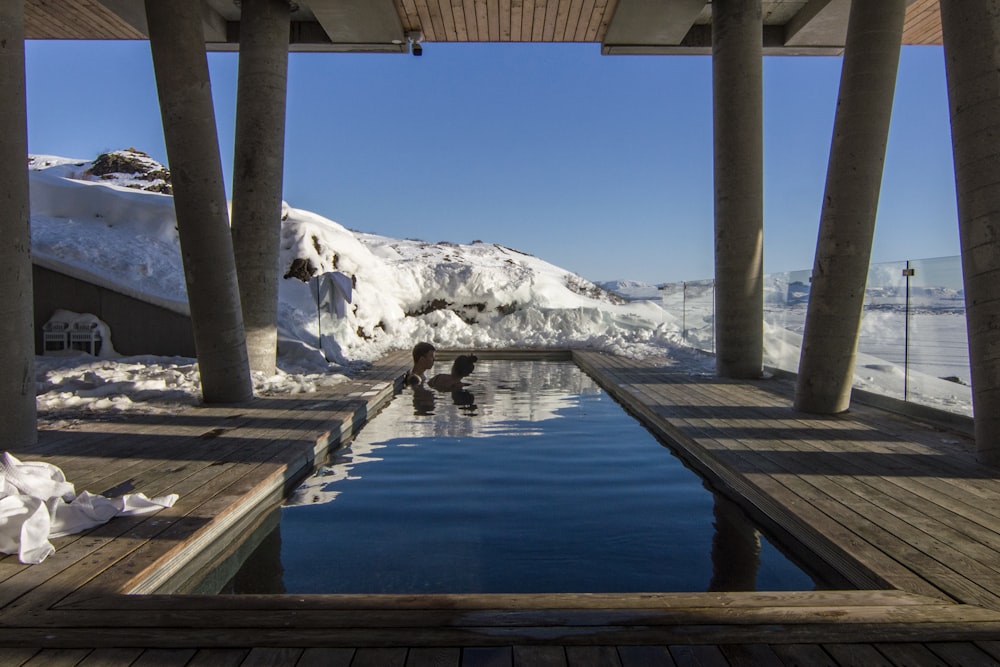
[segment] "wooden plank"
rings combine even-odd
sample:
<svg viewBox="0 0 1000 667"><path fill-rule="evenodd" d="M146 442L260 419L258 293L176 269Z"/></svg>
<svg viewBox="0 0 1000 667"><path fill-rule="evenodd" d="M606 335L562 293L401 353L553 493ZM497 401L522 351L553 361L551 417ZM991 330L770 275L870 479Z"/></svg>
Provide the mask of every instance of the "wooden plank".
<svg viewBox="0 0 1000 667"><path fill-rule="evenodd" d="M522 23L524 11L524 0L507 0L510 4L509 10L510 24L510 41L514 42L518 42L522 41Z"/></svg>
<svg viewBox="0 0 1000 667"><path fill-rule="evenodd" d="M730 667L728 662L718 646L705 646L671 646L669 650L674 661L679 667L695 666L702 667Z"/></svg>
<svg viewBox="0 0 1000 667"><path fill-rule="evenodd" d="M996 664L996 660L976 645L968 642L938 642L929 646L929 649L945 663L951 665L985 665Z"/></svg>
<svg viewBox="0 0 1000 667"><path fill-rule="evenodd" d="M614 15L619 0L600 0L597 5L600 10L600 15L596 25L591 26L591 32L588 33L589 41L603 42L607 33L608 28Z"/></svg>
<svg viewBox="0 0 1000 667"><path fill-rule="evenodd" d="M946 664L923 644L911 643L878 643L873 647L894 665L921 665L928 666Z"/></svg>
<svg viewBox="0 0 1000 667"><path fill-rule="evenodd" d="M418 23L426 41L437 41L437 32L438 28L434 25L429 6L437 0L414 0L414 2L419 20Z"/></svg>
<svg viewBox="0 0 1000 667"><path fill-rule="evenodd" d="M407 650L404 648L369 648L358 648L351 663L351 667L403 667L405 663Z"/></svg>
<svg viewBox="0 0 1000 667"><path fill-rule="evenodd" d="M512 2L517 0L493 0L499 5L498 12L499 42L511 42L511 36Z"/></svg>
<svg viewBox="0 0 1000 667"><path fill-rule="evenodd" d="M551 1L543 0L535 0L534 13L532 20L532 30L530 38L532 42L542 42L544 39L544 32L546 20L546 12Z"/></svg>
<svg viewBox="0 0 1000 667"><path fill-rule="evenodd" d="M555 22L553 37L553 41L560 42L565 41L565 37L568 21L568 17L571 7L572 0L558 0L556 4L557 11L554 18Z"/></svg>
<svg viewBox="0 0 1000 667"><path fill-rule="evenodd" d="M477 19L476 8L474 0L463 0L463 20L465 27L466 39L470 41L475 42L480 40ZM458 12L456 7L456 21Z"/></svg>
<svg viewBox="0 0 1000 667"><path fill-rule="evenodd" d="M617 646L618 654L623 667L646 667L653 665L664 667L674 667L675 663L667 647L659 646L631 645L633 646Z"/></svg>
<svg viewBox="0 0 1000 667"><path fill-rule="evenodd" d="M865 665L865 667L893 667L892 663L871 645L858 643L828 644L823 647L839 665Z"/></svg>
<svg viewBox="0 0 1000 667"><path fill-rule="evenodd" d="M425 619L429 612L412 612L410 624L396 622L382 614L376 623L368 614L351 619L323 619L321 614L310 618L296 615L295 627L290 627L273 614L242 627L229 627L240 619L227 619L223 628L215 614L195 623L193 615L172 629L170 617L151 618L149 613L127 625L115 625L112 617L102 627L99 616L78 612L69 618L69 625L60 627L0 626L0 646L140 646L205 647L258 646L262 647L455 646L506 646L544 642L568 645L606 645L700 643L801 643L977 641L989 640L1000 634L1000 621L974 620L959 604L932 610L923 618L903 618L889 608L877 613L843 614L843 610L789 610L790 614L761 613L752 618L738 615L694 614L684 620L684 615L631 614L565 615L556 612L513 620L501 609L498 614L463 614L448 621ZM142 619L149 627L135 624Z"/></svg>
<svg viewBox="0 0 1000 667"><path fill-rule="evenodd" d="M487 0L475 0L475 5L477 28L480 42L489 42L492 38L492 32L490 27L489 12Z"/></svg>
<svg viewBox="0 0 1000 667"><path fill-rule="evenodd" d="M572 610L668 610L695 609L707 611L715 609L775 609L818 608L886 607L908 615L907 607L921 608L912 612L943 604L940 599L892 590L816 590L685 593L582 593L508 594L433 594L411 595L369 594L281 595L101 595L60 605L60 609L67 612L88 610L129 615L139 618L144 612L194 611L225 619L232 612L274 612L279 615L291 613L297 617L304 612L313 611L323 614L334 612L401 611L407 610L421 612L435 610L474 611L508 609L521 611Z"/></svg>
<svg viewBox="0 0 1000 667"><path fill-rule="evenodd" d="M612 646L567 646L565 649L568 667L622 667L616 648Z"/></svg>
<svg viewBox="0 0 1000 667"><path fill-rule="evenodd" d="M784 663L768 645L760 644L732 644L719 647L731 667L784 667Z"/></svg>
<svg viewBox="0 0 1000 667"><path fill-rule="evenodd" d="M39 652L23 663L23 667L74 667L90 653L90 649L70 648L56 648L54 649L48 649Z"/></svg>
<svg viewBox="0 0 1000 667"><path fill-rule="evenodd" d="M1000 565L996 557L1000 543L1000 536L980 527L978 532L960 516L937 505L919 503L903 485L891 486L887 481L882 489L845 476L837 482L844 488L870 503L874 509L871 517L885 528L905 538L910 544L946 566L957 569L991 590L1000 592Z"/></svg>
<svg viewBox="0 0 1000 667"><path fill-rule="evenodd" d="M870 485L861 480L878 472L851 463L851 454L839 455L832 453L826 460L827 471L837 476L828 489L832 496L841 496L834 488L838 486L858 499L857 504L870 506L866 516L902 539L919 551L931 556L947 569L959 566L974 577L981 586L1000 591L1000 581L996 577L996 570L967 558L967 553L985 563L993 563L995 550L991 547L984 547L951 529L954 516L942 511L936 521L931 518L937 509L916 501L911 508L906 506L898 499L907 497L906 488L896 485L896 478L885 477L879 478L879 486ZM811 446L817 451L827 452L832 448L829 442L804 439L799 442L805 445L800 451L805 451ZM886 485L895 486L890 494L882 491ZM987 597L976 599L988 603L995 602ZM921 528L925 532L913 532L910 526ZM951 577L947 576L934 581L951 581ZM744 420L750 429L755 422ZM938 571L938 567L931 567L929 571ZM862 476L854 479L851 474ZM927 471L917 471L923 475Z"/></svg>
<svg viewBox="0 0 1000 667"><path fill-rule="evenodd" d="M993 641L987 641L977 642L977 646L989 655L990 655L993 660L1000 662L1000 640L995 640Z"/></svg>
<svg viewBox="0 0 1000 667"><path fill-rule="evenodd" d="M942 42L941 21L938 2L931 0L919 0L908 8L904 19L903 44L935 44L940 45Z"/></svg>
<svg viewBox="0 0 1000 667"><path fill-rule="evenodd" d="M355 649L351 648L306 648L296 664L296 667L349 667L354 656Z"/></svg>
<svg viewBox="0 0 1000 667"><path fill-rule="evenodd" d="M489 41L496 42L501 41L502 30L501 23L501 13L499 0L491 0L486 3L487 15L487 22Z"/></svg>
<svg viewBox="0 0 1000 667"><path fill-rule="evenodd" d="M18 590L9 585L3 590L4 595L11 596L18 594L31 587L36 575L60 581L67 576L75 576L56 569L63 564L70 565L84 558L96 558L107 567L131 551L138 548L148 539L170 530L174 524L183 524L189 511L197 511L202 502L208 502L220 493L219 483L228 477L237 482L244 477L251 468L234 464L230 466L212 466L207 462L199 471L182 482L173 485L172 489L180 493L183 498L174 507L162 510L154 515L143 515L135 517L120 517L100 528L101 537L94 537L94 531L84 535L79 542L85 546L84 552L77 549L61 549L34 570L24 572L17 580ZM82 582L65 581L59 586L64 592L82 587ZM91 568L80 568L78 573L84 573L88 579L101 573ZM19 601L12 608L17 609L23 602ZM126 532L130 533L127 539L120 538ZM204 523L203 519L198 518L197 523Z"/></svg>
<svg viewBox="0 0 1000 667"><path fill-rule="evenodd" d="M462 663L462 650L457 647L418 647L409 649L406 660L406 667L459 667ZM346 662L343 667L348 667Z"/></svg>
<svg viewBox="0 0 1000 667"><path fill-rule="evenodd" d="M523 0L520 32L518 37L519 41L523 41L528 42L532 41L532 37L534 29L534 21L536 13L536 0Z"/></svg>
<svg viewBox="0 0 1000 667"><path fill-rule="evenodd" d="M562 37L560 41L569 42L579 41L576 37L576 32L583 6L584 0L569 0Z"/></svg>
<svg viewBox="0 0 1000 667"><path fill-rule="evenodd" d="M948 512L937 512L938 508L933 506L929 507L918 501L911 501L912 507L905 506L904 501L912 497L906 487L905 478L879 476L877 486L862 480L877 474L877 470L866 469L862 466L852 464L850 454L838 456L835 452L826 459L829 472L837 475L838 483L849 493L856 495L863 502L870 503L876 512L891 508L897 516L910 517L909 523L923 529L928 535L941 537L937 543L946 542L967 546L968 551L987 561L992 560L993 547L979 549L977 544L969 543L968 538L952 530L951 526L956 517ZM808 440L803 440L806 447L814 443L814 451L826 452L831 449L826 442L812 443ZM959 556L948 554L944 556L944 562L948 562ZM937 521L930 518L935 512L939 515ZM882 491L888 486L893 490L889 493ZM901 528L894 533L901 534L907 532ZM849 477L852 473L862 476L858 478ZM979 529L977 532L981 539L985 537ZM884 525L886 521L878 521Z"/></svg>
<svg viewBox="0 0 1000 667"><path fill-rule="evenodd" d="M397 10L401 9L401 15L404 31L416 30L420 28L421 24L420 17L416 6L414 0L396 0L397 4Z"/></svg>
<svg viewBox="0 0 1000 667"><path fill-rule="evenodd" d="M597 0L593 5L588 22L583 28L583 40L588 42L603 41L603 32L600 27L604 23L608 0Z"/></svg>
<svg viewBox="0 0 1000 667"><path fill-rule="evenodd" d="M555 41L555 34L558 20L559 6L563 0L547 0L543 31L543 41L547 42L551 42Z"/></svg>
<svg viewBox="0 0 1000 667"><path fill-rule="evenodd" d="M534 645L528 646L516 644L513 648L513 667L567 667L567 661L565 650L562 646L554 646Z"/></svg>
<svg viewBox="0 0 1000 667"><path fill-rule="evenodd" d="M836 637L843 637L848 629L860 635L877 625L905 628L960 627L980 640L986 632L1000 630L1000 613L968 605L943 604L912 607L783 607L749 608L698 607L659 609L559 609L517 610L506 608L472 611L438 608L419 610L288 610L285 615L294 614L296 631L349 632L358 628L373 630L419 630L424 634L438 633L441 628L478 632L477 628L491 628L501 634L532 629L575 628L596 632L600 628L640 628L670 632L679 627L728 627L732 630L766 626L782 627L787 634L815 632L818 627ZM259 630L283 615L274 610L228 611L222 619L218 610L200 610L193 599L187 605L137 614L106 609L99 612L51 610L13 623L5 622L0 627L45 630L58 634L65 630L92 630L97 633L124 628L151 632L174 630L183 634L196 628L207 632L213 630L222 635Z"/></svg>
<svg viewBox="0 0 1000 667"><path fill-rule="evenodd" d="M180 515L186 506L193 503L200 495L204 496L212 488L212 480L224 479L228 475L239 478L256 468L257 464L249 466L235 462L223 465L212 465L211 459L207 459L196 465L183 465L178 467L176 461L165 461L149 471L157 481L169 485L166 489L155 486L151 489L151 495L168 491L179 491L182 495L182 500L174 507L149 517L122 517L113 521L114 525L126 530L137 521L145 521L147 518L155 523L159 522L166 529L165 520ZM178 476L170 476L164 468L178 468L182 474ZM58 550L56 555L65 558L71 557L71 553ZM247 443L234 442L232 447L237 448ZM108 528L102 528L103 532L108 533ZM116 534L112 533L108 539L113 538ZM246 451L253 451L251 447ZM100 540L92 542L97 544ZM40 567L39 574L43 571Z"/></svg>
<svg viewBox="0 0 1000 667"><path fill-rule="evenodd" d="M122 665L131 665L139 658L143 650L139 648L115 649L117 648L100 648L92 652L88 655L79 663L77 667L118 667ZM216 667L224 667L222 664Z"/></svg>
<svg viewBox="0 0 1000 667"><path fill-rule="evenodd" d="M288 665L295 665L304 651L300 648L273 648L270 647L266 648L253 648L241 664L241 667L285 667Z"/></svg>
<svg viewBox="0 0 1000 667"><path fill-rule="evenodd" d="M807 665L811 667L836 667L837 663L833 659L821 646L809 644L772 644L771 647L775 654L787 664L792 665Z"/></svg>
<svg viewBox="0 0 1000 667"><path fill-rule="evenodd" d="M217 491L209 482L219 477L210 469L205 480L197 476L188 479L190 485L175 487L187 501L152 515L119 517L102 527L100 531L88 531L72 546L81 548L60 548L43 563L26 570L6 582L0 596L7 605L3 613L23 613L24 606L50 606L63 596L81 587L83 582L101 573L94 565L100 564L109 567L145 541L169 528L172 523L183 519L186 504L197 502L198 498L214 496ZM73 567L82 562L90 563L89 567ZM43 591L39 586L47 584ZM127 540L121 537L128 533Z"/></svg>
<svg viewBox="0 0 1000 667"><path fill-rule="evenodd" d="M916 569L923 577L943 590L982 602L993 603L993 596L984 588L955 578L952 569L925 553L928 549L933 553L947 547L931 538L921 541L909 533L910 541L899 535L900 525L892 520L891 516L875 507L856 502L837 492L837 484L826 478L814 478L783 476L783 484L794 493L827 516L835 520L881 552L892 552L908 570ZM906 571L892 575L885 569L879 570L883 577L901 587L920 586ZM818 524L822 533L831 532L831 525ZM886 530L885 521L891 521L896 531ZM912 583L904 583L908 578Z"/></svg>
<svg viewBox="0 0 1000 667"><path fill-rule="evenodd" d="M40 652L39 649L31 648L0 648L0 659L2 659L2 664L12 667L18 667L25 664Z"/></svg>
<svg viewBox="0 0 1000 667"><path fill-rule="evenodd" d="M511 667L513 660L512 647L508 646L503 646L499 647L467 647L462 649L461 654L461 661L462 667Z"/></svg>
<svg viewBox="0 0 1000 667"><path fill-rule="evenodd" d="M197 651L191 660L185 667L239 667L249 653L251 649L237 648L220 648L218 649L201 649ZM328 667L339 667L331 663ZM300 660L299 665L302 664Z"/></svg>
<svg viewBox="0 0 1000 667"><path fill-rule="evenodd" d="M595 10L596 0L584 0L580 8L580 14L575 28L573 31L573 41L578 42L584 42L588 41L588 32Z"/></svg>
<svg viewBox="0 0 1000 667"><path fill-rule="evenodd" d="M452 0L439 0L438 5L439 16L440 15L445 37L442 41L447 41L451 42L458 41L458 36L456 20L453 9L453 4Z"/></svg>
<svg viewBox="0 0 1000 667"><path fill-rule="evenodd" d="M277 492L283 495L290 482L313 470L319 461L325 460L325 447L313 447L307 442L302 450L298 450L278 441L279 451L257 468L265 473L264 477L242 476L216 496L199 506L200 515L215 517L214 522L218 524L214 532L225 529L219 520L233 513L230 508L245 508L247 495L265 498ZM165 551L161 553L146 570L158 568L158 563L173 563L177 556L176 551ZM180 524L187 519L181 519L168 529L151 548L155 549L170 532L182 531L186 528ZM373 412L373 403L368 407L356 409L354 415ZM210 531L199 539L210 542L213 535ZM381 401L377 396L370 396L369 400L376 402ZM140 572L133 579L140 579L147 575ZM139 547L139 553L146 549L148 545ZM135 584L121 584L133 588ZM243 449L249 449L244 442ZM238 520L235 516L231 521Z"/></svg>

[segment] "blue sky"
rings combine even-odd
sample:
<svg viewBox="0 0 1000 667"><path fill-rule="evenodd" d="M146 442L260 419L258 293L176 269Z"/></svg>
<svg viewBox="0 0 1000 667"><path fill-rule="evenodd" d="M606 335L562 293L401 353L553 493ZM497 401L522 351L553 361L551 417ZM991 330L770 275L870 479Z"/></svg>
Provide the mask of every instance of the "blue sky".
<svg viewBox="0 0 1000 667"><path fill-rule="evenodd" d="M601 56L597 44L425 44L424 56L357 54L290 54L284 197L291 206L311 210L353 229L394 237L464 243L483 239L528 252L592 280L633 279L654 283L709 278L713 275L712 113L710 56ZM148 43L30 42L26 46L29 152L92 159L105 150L134 147L167 164ZM943 52L939 47L903 47L872 259L877 262L957 255L959 248ZM769 57L764 62L765 210L765 273L812 267L842 60L828 57ZM229 189L232 161L238 55L209 54L222 160Z"/></svg>

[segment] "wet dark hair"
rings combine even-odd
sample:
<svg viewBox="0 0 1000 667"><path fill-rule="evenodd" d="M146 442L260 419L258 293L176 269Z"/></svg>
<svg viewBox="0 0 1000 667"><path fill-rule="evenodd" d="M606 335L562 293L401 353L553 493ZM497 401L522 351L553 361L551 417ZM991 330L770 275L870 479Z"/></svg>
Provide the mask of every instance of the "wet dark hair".
<svg viewBox="0 0 1000 667"><path fill-rule="evenodd" d="M427 342L419 342L413 347L412 354L414 363L429 352L434 351L435 347L431 344Z"/></svg>
<svg viewBox="0 0 1000 667"><path fill-rule="evenodd" d="M474 355L460 355L454 360L452 368L452 375L460 378L470 375L474 370L475 362L479 359Z"/></svg>

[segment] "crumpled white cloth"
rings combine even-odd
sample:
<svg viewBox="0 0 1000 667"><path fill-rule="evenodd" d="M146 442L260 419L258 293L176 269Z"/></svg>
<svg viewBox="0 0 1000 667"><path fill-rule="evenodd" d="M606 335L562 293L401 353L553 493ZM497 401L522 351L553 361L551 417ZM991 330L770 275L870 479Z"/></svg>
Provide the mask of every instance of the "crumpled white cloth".
<svg viewBox="0 0 1000 667"><path fill-rule="evenodd" d="M56 466L43 462L21 462L6 451L0 457L0 552L7 554L17 553L22 564L39 564L56 550L48 539L76 533L104 523L116 516L151 512L172 506L178 498L177 494L148 498L143 493L127 494L114 499L85 492L77 495L72 483L67 482L64 473Z"/></svg>

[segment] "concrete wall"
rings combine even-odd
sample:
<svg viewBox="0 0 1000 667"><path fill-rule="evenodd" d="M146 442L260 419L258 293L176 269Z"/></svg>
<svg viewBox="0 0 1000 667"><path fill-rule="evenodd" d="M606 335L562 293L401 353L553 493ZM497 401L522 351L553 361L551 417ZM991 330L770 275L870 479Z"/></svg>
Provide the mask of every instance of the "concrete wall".
<svg viewBox="0 0 1000 667"><path fill-rule="evenodd" d="M196 357L190 318L158 306L150 304L102 287L35 265L33 269L35 348L36 354L42 354L42 327L58 309L95 315L110 327L113 346L119 354Z"/></svg>

